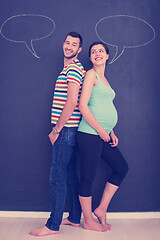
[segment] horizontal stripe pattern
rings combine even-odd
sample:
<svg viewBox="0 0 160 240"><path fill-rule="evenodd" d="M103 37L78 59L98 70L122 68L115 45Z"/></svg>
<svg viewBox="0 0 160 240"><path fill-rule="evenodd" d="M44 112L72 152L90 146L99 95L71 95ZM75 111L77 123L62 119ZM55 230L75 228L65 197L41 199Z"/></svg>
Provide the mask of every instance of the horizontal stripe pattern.
<svg viewBox="0 0 160 240"><path fill-rule="evenodd" d="M56 83L55 88L51 113L51 123L56 124L61 114L67 99L67 96L68 82L73 82L79 85L80 86L78 98L77 105L73 113L65 125L67 127L77 127L81 118L81 115L79 111L78 106L81 90L84 77L85 73L85 71L82 65L79 60L73 60L69 65L64 67L62 71L58 77Z"/></svg>

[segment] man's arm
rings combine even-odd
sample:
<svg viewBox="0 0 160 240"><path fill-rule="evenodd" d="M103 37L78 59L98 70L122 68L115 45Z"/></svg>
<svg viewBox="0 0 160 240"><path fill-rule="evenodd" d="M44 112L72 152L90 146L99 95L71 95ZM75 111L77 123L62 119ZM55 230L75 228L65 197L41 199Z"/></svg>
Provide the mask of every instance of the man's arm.
<svg viewBox="0 0 160 240"><path fill-rule="evenodd" d="M78 99L78 95L80 86L77 84L73 82L68 82L67 99L66 103L65 103L64 107L55 127L55 129L58 131L56 132L60 132L72 114L77 104ZM53 146L54 143L57 139L59 135L60 134L54 134L52 131L49 135L50 140Z"/></svg>

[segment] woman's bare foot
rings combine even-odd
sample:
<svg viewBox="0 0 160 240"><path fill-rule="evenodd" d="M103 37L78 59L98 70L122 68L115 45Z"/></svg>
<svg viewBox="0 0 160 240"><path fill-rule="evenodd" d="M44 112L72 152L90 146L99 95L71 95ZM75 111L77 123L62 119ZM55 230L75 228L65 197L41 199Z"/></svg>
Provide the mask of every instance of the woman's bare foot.
<svg viewBox="0 0 160 240"><path fill-rule="evenodd" d="M111 229L106 225L101 224L97 222L93 219L89 221L85 221L84 219L83 227L86 229L96 231L105 232Z"/></svg>
<svg viewBox="0 0 160 240"><path fill-rule="evenodd" d="M30 232L29 234L33 236L39 236L40 237L41 236L54 235L59 233L59 231L53 231L49 229L45 226L42 227L38 229L36 229Z"/></svg>
<svg viewBox="0 0 160 240"><path fill-rule="evenodd" d="M111 225L109 224L107 224L106 219L106 212L105 212L99 208L96 208L94 211L94 215L96 216L98 220L101 224L106 225L111 228Z"/></svg>
<svg viewBox="0 0 160 240"><path fill-rule="evenodd" d="M74 227L80 227L80 224L76 224L71 222L66 218L64 218L61 223L61 225L70 225Z"/></svg>

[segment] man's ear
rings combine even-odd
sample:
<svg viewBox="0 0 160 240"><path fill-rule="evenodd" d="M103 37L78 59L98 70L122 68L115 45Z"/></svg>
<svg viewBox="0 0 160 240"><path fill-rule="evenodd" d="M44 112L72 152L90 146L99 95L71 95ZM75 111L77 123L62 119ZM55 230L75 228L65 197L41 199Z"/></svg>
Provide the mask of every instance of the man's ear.
<svg viewBox="0 0 160 240"><path fill-rule="evenodd" d="M78 54L79 53L82 51L82 47L81 46L78 50Z"/></svg>

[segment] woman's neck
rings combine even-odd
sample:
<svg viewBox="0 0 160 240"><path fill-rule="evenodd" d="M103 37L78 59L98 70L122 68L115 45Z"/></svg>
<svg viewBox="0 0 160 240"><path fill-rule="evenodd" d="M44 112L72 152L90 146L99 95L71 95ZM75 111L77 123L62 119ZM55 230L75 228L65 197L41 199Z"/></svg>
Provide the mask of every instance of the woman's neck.
<svg viewBox="0 0 160 240"><path fill-rule="evenodd" d="M101 66L103 65L99 66L95 66L94 64L93 68L94 70L98 75L100 77L104 77L105 69L105 65Z"/></svg>

